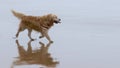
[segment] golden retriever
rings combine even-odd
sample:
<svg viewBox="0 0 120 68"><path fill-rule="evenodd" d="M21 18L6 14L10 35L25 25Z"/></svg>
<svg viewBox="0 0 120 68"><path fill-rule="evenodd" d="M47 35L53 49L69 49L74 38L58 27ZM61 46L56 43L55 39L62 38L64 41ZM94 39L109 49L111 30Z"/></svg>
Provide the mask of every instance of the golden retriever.
<svg viewBox="0 0 120 68"><path fill-rule="evenodd" d="M33 16L22 14L24 13L17 12L13 10L12 11L13 15L17 17L17 18L21 20L21 23L20 21L18 32L16 34L16 38L17 38L20 32L25 30L26 28L28 31L28 36L31 40L35 40L31 38L31 34L32 30L34 30L41 33L41 36L38 38L42 38L45 37L50 41L48 42L53 42L49 36L48 33L49 29L54 25L55 22L56 24L61 23L60 21L62 20L60 19L55 15L53 14L49 14L41 16Z"/></svg>

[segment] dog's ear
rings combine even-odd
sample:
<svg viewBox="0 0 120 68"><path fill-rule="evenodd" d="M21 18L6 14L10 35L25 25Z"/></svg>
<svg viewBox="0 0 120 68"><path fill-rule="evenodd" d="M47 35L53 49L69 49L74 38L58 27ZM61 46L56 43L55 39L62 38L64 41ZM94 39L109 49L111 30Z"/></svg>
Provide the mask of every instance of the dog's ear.
<svg viewBox="0 0 120 68"><path fill-rule="evenodd" d="M47 17L48 22L49 21L53 21L53 17L52 14L48 14Z"/></svg>
<svg viewBox="0 0 120 68"><path fill-rule="evenodd" d="M48 23L47 24L48 26L52 26L54 22L53 15L52 14L48 14L46 17Z"/></svg>

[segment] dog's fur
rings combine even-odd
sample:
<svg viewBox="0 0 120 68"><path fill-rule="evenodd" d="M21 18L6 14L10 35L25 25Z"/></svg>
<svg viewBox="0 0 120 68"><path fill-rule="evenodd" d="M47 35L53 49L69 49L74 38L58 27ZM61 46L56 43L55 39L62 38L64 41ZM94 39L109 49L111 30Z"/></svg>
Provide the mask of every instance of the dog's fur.
<svg viewBox="0 0 120 68"><path fill-rule="evenodd" d="M12 12L14 15L15 16L22 21L20 22L18 32L17 31L16 36L17 38L20 32L25 30L26 28L28 31L28 36L31 40L35 40L31 38L31 34L32 30L34 30L41 33L42 37L41 35L40 38L45 37L50 41L48 42L53 42L50 38L48 34L49 29L54 25L55 22L57 24L58 22L59 24L61 19L57 18L57 16L53 14L50 14L42 16L33 16L27 15L17 12L13 10L12 11Z"/></svg>

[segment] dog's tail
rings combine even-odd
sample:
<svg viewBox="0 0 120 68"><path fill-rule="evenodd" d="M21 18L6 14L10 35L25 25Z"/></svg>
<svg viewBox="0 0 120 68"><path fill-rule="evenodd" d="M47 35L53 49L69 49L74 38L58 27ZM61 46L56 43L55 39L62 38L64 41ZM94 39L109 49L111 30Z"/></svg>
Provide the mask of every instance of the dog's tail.
<svg viewBox="0 0 120 68"><path fill-rule="evenodd" d="M17 12L13 10L12 11L13 15L17 17L18 19L22 19L25 15L26 16L25 14Z"/></svg>

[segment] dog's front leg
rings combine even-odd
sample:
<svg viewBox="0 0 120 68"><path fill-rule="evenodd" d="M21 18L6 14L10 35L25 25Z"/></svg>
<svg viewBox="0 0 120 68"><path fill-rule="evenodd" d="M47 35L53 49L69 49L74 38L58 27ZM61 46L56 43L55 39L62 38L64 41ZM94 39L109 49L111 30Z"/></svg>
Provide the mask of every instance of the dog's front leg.
<svg viewBox="0 0 120 68"><path fill-rule="evenodd" d="M54 43L53 42L48 34L48 30L47 29L43 31L43 35L48 39L50 43Z"/></svg>
<svg viewBox="0 0 120 68"><path fill-rule="evenodd" d="M43 38L44 36L43 32L41 32L41 36L40 34L39 38Z"/></svg>

